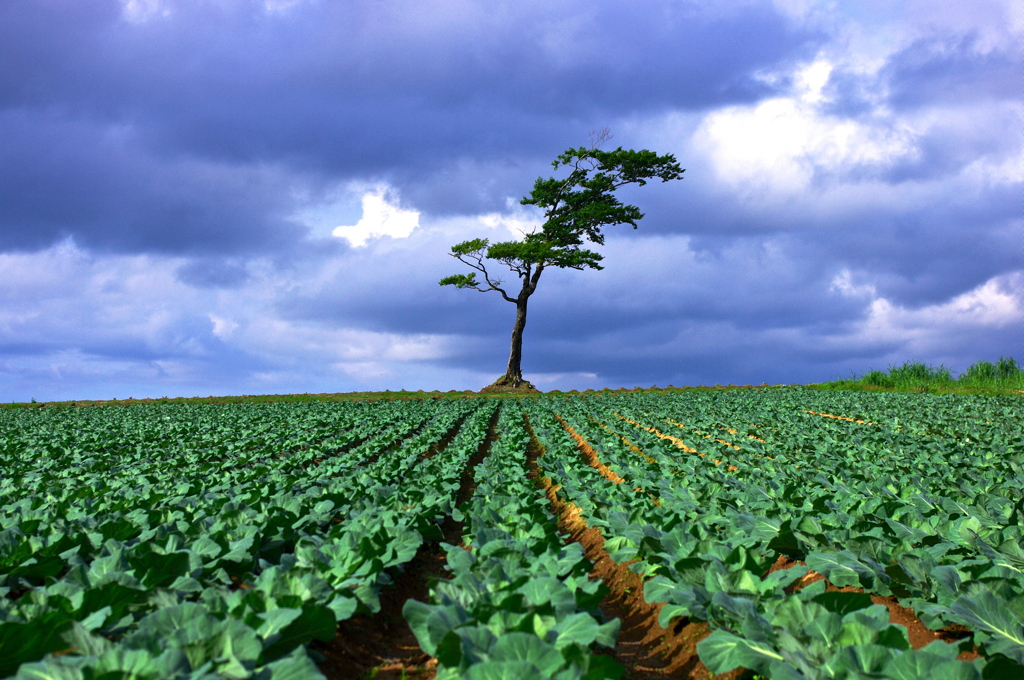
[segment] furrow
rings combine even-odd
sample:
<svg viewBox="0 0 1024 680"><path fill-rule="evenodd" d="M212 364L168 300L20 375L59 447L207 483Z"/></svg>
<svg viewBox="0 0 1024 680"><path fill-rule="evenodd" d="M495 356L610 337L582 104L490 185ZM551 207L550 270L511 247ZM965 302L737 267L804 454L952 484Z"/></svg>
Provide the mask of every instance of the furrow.
<svg viewBox="0 0 1024 680"><path fill-rule="evenodd" d="M559 486L544 474L536 460L545 453L524 413L525 425L530 435L528 462L530 479L545 493L561 530L571 540L583 546L586 556L593 564L591 579L603 581L610 591L601 604L601 609L608 618L618 618L623 624L612 656L626 668L626 680L682 679L703 680L714 678L728 679L741 677L743 668L715 677L697 657L696 644L711 633L704 622L677 621L670 630L659 625L658 619L662 604L649 604L643 597L643 582L640 576L629 569L629 563L616 564L605 548L605 540L599 528L589 526L578 505L558 497Z"/></svg>

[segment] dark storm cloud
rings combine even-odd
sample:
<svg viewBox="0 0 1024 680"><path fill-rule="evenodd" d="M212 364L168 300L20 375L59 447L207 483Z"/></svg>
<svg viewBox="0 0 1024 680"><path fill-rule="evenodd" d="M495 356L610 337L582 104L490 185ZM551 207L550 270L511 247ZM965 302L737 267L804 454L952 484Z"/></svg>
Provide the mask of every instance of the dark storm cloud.
<svg viewBox="0 0 1024 680"><path fill-rule="evenodd" d="M856 210L840 215L824 215L811 222L796 216L806 235L799 248L801 262L838 263L855 271L870 272L879 294L900 304L912 306L935 304L980 285L991 277L1019 269L1021 265L1019 206L1019 185L997 184L981 191L964 189L963 198L947 197L945 201L912 202L906 206L887 206ZM951 192L957 192L957 182L951 182Z"/></svg>
<svg viewBox="0 0 1024 680"><path fill-rule="evenodd" d="M274 182L258 176L266 164L289 168L295 181L376 177L389 179L426 212L456 214L502 207L505 194L522 190L507 173L483 182L460 171L467 163L499 166L515 159L548 159L569 143L583 143L587 130L620 115L671 108L701 108L756 99L768 90L750 76L754 71L805 55L822 37L793 29L765 3L710 15L684 3L658 2L641 11L616 3L523 6L512 4L447 13L427 6L352 2L303 4L288 13L268 13L257 3L186 3L138 24L124 20L117 2L88 3L4 3L0 10L0 103L5 131L0 159L0 248L39 248L69 235L85 246L127 251L238 253L274 249L302 235L281 222L281 211L294 205L287 177ZM196 174L196 163L213 166Z"/></svg>
<svg viewBox="0 0 1024 680"><path fill-rule="evenodd" d="M244 265L237 262L211 259L195 259L179 267L175 272L178 280L189 285L201 288L238 288L248 280L249 274Z"/></svg>
<svg viewBox="0 0 1024 680"><path fill-rule="evenodd" d="M866 74L841 65L833 70L822 92L826 98L821 110L831 115L853 118L859 118L872 115L883 92L884 82L877 74Z"/></svg>
<svg viewBox="0 0 1024 680"><path fill-rule="evenodd" d="M1024 53L1020 38L996 45L988 45L974 32L943 33L922 37L887 57L885 65L877 73L866 72L857 65L842 65L833 72L825 89L829 101L824 109L830 113L853 117L871 115L880 100L899 111L945 106L957 107L998 101L1019 102L1021 95L1021 75L1024 71Z"/></svg>
<svg viewBox="0 0 1024 680"><path fill-rule="evenodd" d="M1024 71L1024 54L1019 43L1008 49L982 50L977 37L968 35L951 38L931 38L918 41L891 57L883 74L891 88L889 100L896 107L905 108L935 105L939 103L956 104L989 100L1019 100L1021 96L1021 75Z"/></svg>
<svg viewBox="0 0 1024 680"><path fill-rule="evenodd" d="M404 139L466 140L456 152L480 148L458 125L478 123L477 114L508 108L533 116L587 116L595 110L607 115L670 107L691 108L751 100L767 91L750 77L755 70L807 55L825 37L795 30L765 2L710 14L691 3L653 2L640 11L622 3L496 4L445 11L441 3L315 3L285 14L268 14L256 3L191 4L174 7L171 15L135 25L119 20L117 2L77 5L7 4L3 16L6 70L2 85L5 101L33 105L65 104L111 116L134 114L168 125L167 135L186 147L194 139L204 152L211 141L221 140L219 151L245 157L310 150L310 143L362 136L403 131L403 124L421 120L384 151L401 153ZM464 109L468 115L446 120L445 113Z"/></svg>
<svg viewBox="0 0 1024 680"><path fill-rule="evenodd" d="M110 251L184 253L225 252L248 253L280 247L302 231L283 219L289 181L271 168L225 166L186 156L164 161L142 152L133 127L69 119L52 109L40 112L22 108L0 112L0 125L5 133L0 138L0 249L39 249L69 236L84 247Z"/></svg>
<svg viewBox="0 0 1024 680"><path fill-rule="evenodd" d="M846 377L854 367L863 371L865 360L898 349L899 342L879 342L859 355L846 348L834 348L812 341L827 334L809 335L790 332L754 333L729 321L711 322L678 322L649 326L616 329L586 342L587 352L579 352L580 343L567 339L535 338L524 358L524 371L528 373L598 374L596 379L574 377L566 380L580 387L618 387L682 385L793 383L830 380L842 375ZM848 361L850 368L835 368Z"/></svg>

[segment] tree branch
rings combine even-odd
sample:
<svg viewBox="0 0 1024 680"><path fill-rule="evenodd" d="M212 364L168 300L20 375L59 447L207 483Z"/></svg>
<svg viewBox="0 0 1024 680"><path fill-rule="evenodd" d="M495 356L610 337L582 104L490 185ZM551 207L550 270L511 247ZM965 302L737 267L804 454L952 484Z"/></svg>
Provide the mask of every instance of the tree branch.
<svg viewBox="0 0 1024 680"><path fill-rule="evenodd" d="M543 270L545 266L545 263L539 263L532 276L529 281L530 291L531 296L534 291L535 291L540 277Z"/></svg>
<svg viewBox="0 0 1024 680"><path fill-rule="evenodd" d="M456 254L452 253L451 255L468 266L482 273L488 286L487 288L474 288L480 292L485 292L496 291L507 301L515 303L518 300L509 296L505 290L500 287L501 280L492 281L486 269L483 264L483 255L474 253L464 255L476 260L476 265L464 259L462 254Z"/></svg>

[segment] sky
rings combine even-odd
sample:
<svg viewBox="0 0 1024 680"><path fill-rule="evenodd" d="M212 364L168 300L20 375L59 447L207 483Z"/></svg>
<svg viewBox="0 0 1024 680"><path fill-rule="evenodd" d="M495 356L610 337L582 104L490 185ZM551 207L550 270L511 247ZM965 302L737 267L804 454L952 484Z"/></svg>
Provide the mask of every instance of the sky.
<svg viewBox="0 0 1024 680"><path fill-rule="evenodd" d="M469 271L449 255L451 245L468 239L513 240L541 226L542 212L519 203L538 177L559 176L551 160L606 126L613 136L602 148L648 149L677 157L686 179L620 190L619 198L645 212L638 228L607 226L603 271L546 270L530 303L522 357L524 376L542 390L695 385L821 382L915 360L961 372L975 361L1024 356L1024 8L1018 0L706 1L376 0L14 0L0 3L0 401L480 388L504 373L515 309L495 294L438 286L440 277Z"/></svg>

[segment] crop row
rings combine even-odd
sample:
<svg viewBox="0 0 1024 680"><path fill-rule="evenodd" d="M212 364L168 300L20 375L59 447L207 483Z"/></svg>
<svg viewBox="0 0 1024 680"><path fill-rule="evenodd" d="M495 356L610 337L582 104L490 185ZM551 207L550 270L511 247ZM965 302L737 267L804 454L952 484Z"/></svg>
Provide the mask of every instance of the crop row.
<svg viewBox="0 0 1024 680"><path fill-rule="evenodd" d="M610 657L592 654L591 646L613 647L619 627L618 619L605 622L597 607L607 590L599 581L588 580L590 565L578 543L564 545L542 494L526 478L527 437L519 407L510 402L502 411L490 455L476 467L474 494L457 514L464 523L463 546L445 545L451 578L433 585L430 604L410 600L403 611L423 650L439 659L437 679L552 678L558 680L597 680L620 677L622 669Z"/></svg>

